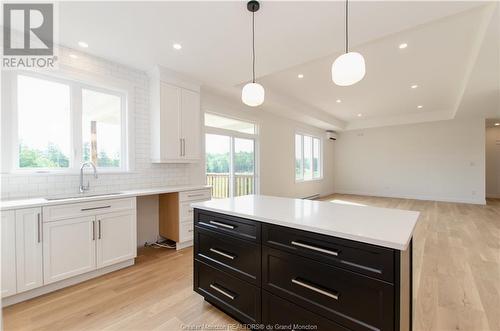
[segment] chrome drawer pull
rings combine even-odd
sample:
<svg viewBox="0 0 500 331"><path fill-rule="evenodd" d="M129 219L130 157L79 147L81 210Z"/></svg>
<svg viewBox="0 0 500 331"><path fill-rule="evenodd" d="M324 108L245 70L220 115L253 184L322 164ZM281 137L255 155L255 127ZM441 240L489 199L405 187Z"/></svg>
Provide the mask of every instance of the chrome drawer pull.
<svg viewBox="0 0 500 331"><path fill-rule="evenodd" d="M197 193L199 194L188 194L188 197L194 197L203 196L206 194L202 193Z"/></svg>
<svg viewBox="0 0 500 331"><path fill-rule="evenodd" d="M309 289L313 291L321 294L327 296L336 300L338 300L339 297L338 294L332 293L329 292L316 287L303 282L296 279L291 279L291 282L295 284L299 285L305 288Z"/></svg>
<svg viewBox="0 0 500 331"><path fill-rule="evenodd" d="M85 208L81 209L82 213L83 211L87 211L101 209L111 208L111 207L109 204L108 206L94 207L89 208Z"/></svg>
<svg viewBox="0 0 500 331"><path fill-rule="evenodd" d="M215 290L225 296L232 300L236 299L234 298L236 297L223 290L213 284L210 284L210 288L214 289Z"/></svg>
<svg viewBox="0 0 500 331"><path fill-rule="evenodd" d="M216 249L210 248L210 251L214 253L218 254L229 259L234 260L235 256L230 255L220 251Z"/></svg>
<svg viewBox="0 0 500 331"><path fill-rule="evenodd" d="M214 225L219 226L230 229L234 229L236 227L228 224L227 224L215 221L209 221L209 223Z"/></svg>
<svg viewBox="0 0 500 331"><path fill-rule="evenodd" d="M324 253L335 256L338 256L338 252L337 251L333 251L317 247L309 245L294 241L292 241L291 244L297 246L312 250Z"/></svg>

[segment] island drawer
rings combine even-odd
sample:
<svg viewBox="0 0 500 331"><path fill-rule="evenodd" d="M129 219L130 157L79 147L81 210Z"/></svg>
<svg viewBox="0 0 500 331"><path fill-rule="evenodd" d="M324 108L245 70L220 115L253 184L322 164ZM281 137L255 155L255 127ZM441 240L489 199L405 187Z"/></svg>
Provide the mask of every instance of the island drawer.
<svg viewBox="0 0 500 331"><path fill-rule="evenodd" d="M207 211L203 210L195 209L195 224L201 228L211 229L211 230L238 238L252 241L260 243L260 237L261 233L260 223L254 221Z"/></svg>
<svg viewBox="0 0 500 331"><path fill-rule="evenodd" d="M261 249L260 245L232 237L196 226L195 231L195 258L251 283L260 286L261 270Z"/></svg>
<svg viewBox="0 0 500 331"><path fill-rule="evenodd" d="M390 282L394 282L394 251L390 249L333 237L274 225L262 224L262 241L264 245L283 250L329 264L357 272L372 277L384 280Z"/></svg>
<svg viewBox="0 0 500 331"><path fill-rule="evenodd" d="M203 296L208 301L244 323L260 323L261 317L261 290L259 288L199 261L195 260L194 267L194 290Z"/></svg>
<svg viewBox="0 0 500 331"><path fill-rule="evenodd" d="M273 326L272 327L277 330L306 330L329 331L348 331L350 330L334 322L298 306L263 290L262 293L262 324Z"/></svg>
<svg viewBox="0 0 500 331"><path fill-rule="evenodd" d="M394 330L394 288L392 284L355 273L333 266L264 246L262 246L262 288L282 297L308 310L313 311L324 317L335 321L353 330L380 330L389 331Z"/></svg>

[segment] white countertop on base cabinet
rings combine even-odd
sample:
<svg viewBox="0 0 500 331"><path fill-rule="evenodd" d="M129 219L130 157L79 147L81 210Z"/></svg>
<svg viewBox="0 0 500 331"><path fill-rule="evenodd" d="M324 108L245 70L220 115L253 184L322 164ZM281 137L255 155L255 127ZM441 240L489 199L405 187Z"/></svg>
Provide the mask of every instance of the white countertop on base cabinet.
<svg viewBox="0 0 500 331"><path fill-rule="evenodd" d="M358 205L352 205L330 202L287 198L257 195L250 195L225 199L216 199L209 201L193 203L192 207L196 208L288 227L376 245L399 250L406 250L418 219L419 213L415 211L382 208Z"/></svg>

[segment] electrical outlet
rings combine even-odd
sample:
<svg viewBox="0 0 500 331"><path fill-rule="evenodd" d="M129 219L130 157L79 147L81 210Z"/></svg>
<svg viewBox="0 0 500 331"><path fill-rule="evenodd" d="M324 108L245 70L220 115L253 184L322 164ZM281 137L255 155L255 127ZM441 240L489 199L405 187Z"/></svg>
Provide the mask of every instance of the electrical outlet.
<svg viewBox="0 0 500 331"><path fill-rule="evenodd" d="M476 191L474 190L472 190L472 196L475 196L476 195Z"/></svg>

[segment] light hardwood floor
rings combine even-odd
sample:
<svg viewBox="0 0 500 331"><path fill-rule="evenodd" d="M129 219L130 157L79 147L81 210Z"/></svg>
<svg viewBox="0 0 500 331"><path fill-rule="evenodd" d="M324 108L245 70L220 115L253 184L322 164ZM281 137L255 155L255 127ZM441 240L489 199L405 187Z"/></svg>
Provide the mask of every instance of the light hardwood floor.
<svg viewBox="0 0 500 331"><path fill-rule="evenodd" d="M334 195L323 200L420 211L421 215L414 237L414 330L458 330L473 331L500 330L500 200L489 200L487 206L345 195ZM192 248L178 252L149 248L141 250L135 266L12 306L4 309L4 330L182 330L183 325L223 325L236 322L213 307L192 291Z"/></svg>

